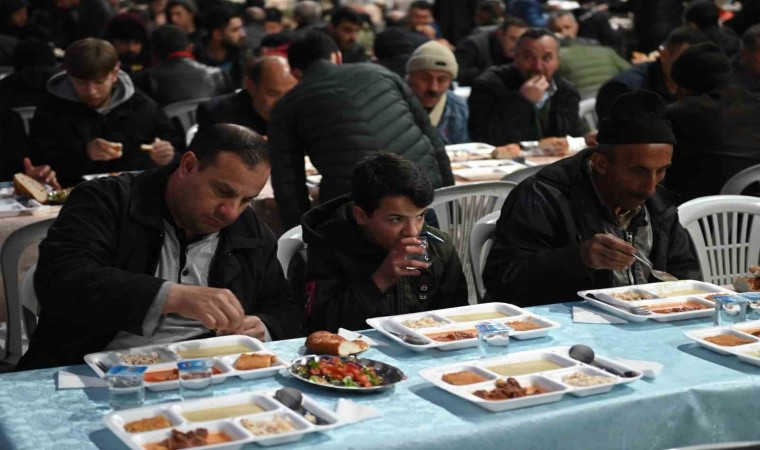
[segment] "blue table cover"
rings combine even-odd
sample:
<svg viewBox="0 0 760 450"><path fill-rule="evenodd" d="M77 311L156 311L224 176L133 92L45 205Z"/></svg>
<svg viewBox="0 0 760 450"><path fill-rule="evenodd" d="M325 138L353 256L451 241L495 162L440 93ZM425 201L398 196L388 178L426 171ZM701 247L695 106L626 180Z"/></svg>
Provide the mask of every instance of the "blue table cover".
<svg viewBox="0 0 760 450"><path fill-rule="evenodd" d="M710 326L711 319L663 323L650 321L617 325L572 323L571 308L576 302L528 308L534 312L563 324L546 338L513 342L510 352L560 345L587 344L604 356L657 361L665 365L661 376L615 387L610 393L582 398L567 395L555 403L494 414L430 385L418 376L418 370L478 357L476 348L416 353L394 344L388 347L370 349L364 356L389 363L402 369L409 378L388 392L370 395L342 395L380 410L383 417L308 436L286 447L296 449L561 449L657 449L703 443L760 440L760 368L701 348L684 336L682 331ZM57 368L0 375L0 449L121 449L126 448L101 420L108 411L106 388L56 390ZM248 381L232 378L212 388L215 395L288 386L301 389L332 409L341 394L305 384L279 374L275 377ZM269 347L284 358L296 358L304 339L268 343ZM147 404L178 400L178 391L146 394ZM90 375L94 372L84 365L61 368L77 373ZM372 330L367 336L389 342ZM254 443L245 448L259 448Z"/></svg>

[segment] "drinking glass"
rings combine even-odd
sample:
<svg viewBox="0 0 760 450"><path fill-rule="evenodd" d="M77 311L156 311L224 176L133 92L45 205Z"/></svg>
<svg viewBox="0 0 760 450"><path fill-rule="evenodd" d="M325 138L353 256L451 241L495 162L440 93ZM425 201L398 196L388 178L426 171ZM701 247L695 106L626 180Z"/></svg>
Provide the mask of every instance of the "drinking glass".
<svg viewBox="0 0 760 450"><path fill-rule="evenodd" d="M146 366L113 366L106 374L106 381L108 385L109 393L109 404L113 410L117 410L138 407L142 406L144 401L144 386L143 375L147 368Z"/></svg>
<svg viewBox="0 0 760 450"><path fill-rule="evenodd" d="M177 363L179 374L179 381L181 397L185 400L195 398L209 396L208 388L211 384L212 372L212 365L210 361L206 359L197 360L183 361Z"/></svg>
<svg viewBox="0 0 760 450"><path fill-rule="evenodd" d="M481 357L487 357L507 354L509 350L510 334L511 328L504 324L498 322L489 321L479 323L475 325L478 335L478 350Z"/></svg>

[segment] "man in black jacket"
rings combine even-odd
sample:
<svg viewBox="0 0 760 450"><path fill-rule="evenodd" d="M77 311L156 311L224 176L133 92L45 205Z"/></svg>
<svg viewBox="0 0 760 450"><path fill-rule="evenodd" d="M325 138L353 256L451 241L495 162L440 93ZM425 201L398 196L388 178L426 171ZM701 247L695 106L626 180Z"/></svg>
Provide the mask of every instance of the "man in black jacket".
<svg viewBox="0 0 760 450"><path fill-rule="evenodd" d="M293 42L289 49L288 58L293 74L300 79L299 84L279 101L273 111L269 126L269 141L272 151L272 183L279 211L286 229L300 224L301 215L310 209L304 169L304 156L308 155L321 176L319 199L324 202L349 192L351 175L354 167L363 158L382 150L404 156L420 165L429 177L435 188L454 184L450 162L436 130L431 124L427 114L413 93L399 77L379 65L369 64L340 65L341 57L336 44L326 34L312 31Z"/></svg>
<svg viewBox="0 0 760 450"><path fill-rule="evenodd" d="M460 68L458 81L461 86L469 86L473 84L476 78L482 74L485 70L493 66L513 63L516 43L520 36L529 28L528 24L518 18L512 17L506 17L496 30L476 32L468 36L460 41L455 51L455 55Z"/></svg>
<svg viewBox="0 0 760 450"><path fill-rule="evenodd" d="M585 124L578 116L580 96L571 84L556 74L560 64L558 39L548 30L534 27L523 34L516 45L515 64L492 67L475 80L469 100L470 114L468 123L471 137L475 142L484 142L497 146L524 141L536 141L549 137L581 136L588 131Z"/></svg>
<svg viewBox="0 0 760 450"><path fill-rule="evenodd" d="M153 100L134 88L130 79L119 67L118 55L111 44L102 40L88 38L73 43L67 50L64 62L65 72L53 76L48 83L48 99L36 109L30 131L30 156L35 163L51 165L58 173L58 178L64 186L78 183L84 174L146 169L167 164L175 158L175 151L184 148L184 142L162 110Z"/></svg>
<svg viewBox="0 0 760 450"><path fill-rule="evenodd" d="M674 194L659 185L671 163L675 139L665 115L665 105L656 94L644 90L619 96L610 118L602 122L597 139L600 147L582 151L574 156L550 165L519 185L510 195L504 205L497 226L494 246L488 257L483 277L488 294L494 301L506 301L525 306L571 301L578 291L645 283L650 281L649 269L641 263L635 263L634 253L649 261L655 269L666 271L682 279L697 279L701 277L698 263L687 233L680 225L674 203Z"/></svg>
<svg viewBox="0 0 760 450"><path fill-rule="evenodd" d="M131 174L89 181L74 189L42 244L34 284L41 306L39 325L19 366L19 370L81 363L84 354L225 334L243 334L263 340L288 338L297 333L298 317L288 285L278 261L275 235L250 210L250 202L266 184L270 171L266 141L253 132L237 125L221 124L199 133L179 163L135 175Z"/></svg>
<svg viewBox="0 0 760 450"><path fill-rule="evenodd" d="M356 42L359 33L363 22L361 14L350 8L345 6L336 9L332 12L330 22L326 27L326 31L339 47L342 53L343 63L355 63L370 62L366 50L363 46Z"/></svg>
<svg viewBox="0 0 760 450"><path fill-rule="evenodd" d="M237 93L220 96L199 105L197 113L199 131L216 123L233 123L248 127L263 136L267 136L267 127L271 112L275 104L298 83L291 73L287 60L278 56L266 56L258 59L252 66L243 83L244 89Z"/></svg>
<svg viewBox="0 0 760 450"><path fill-rule="evenodd" d="M395 154L381 153L368 157L359 163L353 173L351 194L334 199L308 212L302 219L304 241L307 245L307 280L306 333L325 329L336 333L339 327L354 329L366 328L366 319L379 316L393 315L467 305L467 285L456 250L446 234L425 224L425 213L434 196L432 185L419 166ZM421 258L420 236L427 236L428 261Z"/></svg>

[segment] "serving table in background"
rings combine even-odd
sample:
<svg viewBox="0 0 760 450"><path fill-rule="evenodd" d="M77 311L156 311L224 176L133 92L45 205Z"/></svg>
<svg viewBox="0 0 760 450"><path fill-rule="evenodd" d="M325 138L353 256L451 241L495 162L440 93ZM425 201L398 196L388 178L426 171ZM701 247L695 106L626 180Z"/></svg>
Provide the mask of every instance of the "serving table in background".
<svg viewBox="0 0 760 450"><path fill-rule="evenodd" d="M571 309L577 302L528 308L532 312L563 324L563 328L553 331L549 337L527 341L513 341L511 351L584 343L603 356L655 361L664 364L663 372L655 379L644 379L613 389L610 393L584 398L568 396L556 403L494 414L436 388L419 377L419 370L478 357L476 348L445 352L434 350L418 353L394 345L371 349L362 356L399 367L409 377L388 392L374 395L342 395L356 402L379 409L383 417L310 436L286 447L298 449L427 449L460 448L486 449L507 448L531 449L566 448L663 448L711 442L760 440L757 418L760 411L760 368L704 349L684 336L683 331L709 326L710 318L673 323L646 322L615 325L572 324ZM121 449L125 448L101 421L107 411L107 391L103 388L80 390L56 390L55 375L59 368L0 375L0 448L37 449ZM333 407L340 395L278 374L274 377L248 381L232 380L212 387L215 395L274 388L283 385L301 389L326 406ZM266 344L283 358L296 358L304 338ZM176 400L177 392L147 393L147 403ZM86 365L65 368L70 371L93 376ZM390 342L372 330L367 335L381 342ZM260 448L250 443L246 448Z"/></svg>

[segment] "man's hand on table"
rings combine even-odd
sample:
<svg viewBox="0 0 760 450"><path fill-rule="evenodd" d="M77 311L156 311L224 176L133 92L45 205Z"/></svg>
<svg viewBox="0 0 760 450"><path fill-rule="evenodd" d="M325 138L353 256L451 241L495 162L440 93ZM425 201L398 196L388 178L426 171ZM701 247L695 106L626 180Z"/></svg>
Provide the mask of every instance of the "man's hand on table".
<svg viewBox="0 0 760 450"><path fill-rule="evenodd" d="M413 267L423 269L429 267L429 263L417 260L407 259L411 254L424 254L424 249L419 245L419 241L413 237L401 239L388 254L380 266L372 275L372 279L378 288L383 292L398 283L403 276L420 276L419 270L409 268Z"/></svg>
<svg viewBox="0 0 760 450"><path fill-rule="evenodd" d="M175 284L170 287L167 299L162 314L174 313L183 317L200 321L207 328L213 330L241 330L244 326L246 317L241 304L232 292L226 289L222 289L198 286L191 286L179 284Z"/></svg>
<svg viewBox="0 0 760 450"><path fill-rule="evenodd" d="M563 137L549 137L540 140L538 145L539 149L543 150L547 156L566 156L569 151L569 145L567 139Z"/></svg>
<svg viewBox="0 0 760 450"><path fill-rule="evenodd" d="M517 144L508 144L501 146L495 147L491 155L493 159L513 159L520 156L522 152L520 146Z"/></svg>
<svg viewBox="0 0 760 450"><path fill-rule="evenodd" d="M152 149L150 152L150 156L153 161L156 165L161 166L165 165L169 163L174 159L175 151L174 147L170 142L161 140L156 138L152 145Z"/></svg>
<svg viewBox="0 0 760 450"><path fill-rule="evenodd" d="M519 91L520 95L524 97L527 100L534 104L539 102L550 85L545 76L541 75L535 75L524 82Z"/></svg>
<svg viewBox="0 0 760 450"><path fill-rule="evenodd" d="M266 327L259 317L255 316L245 316L241 326L239 329L217 329L217 336L228 335L244 335L256 338L262 341L265 341L265 335Z"/></svg>
<svg viewBox="0 0 760 450"><path fill-rule="evenodd" d="M606 234L596 234L590 239L582 243L580 247L580 255L584 265L592 269L625 270L633 264L635 259L632 255L636 252L635 248L628 243L616 237Z"/></svg>
<svg viewBox="0 0 760 450"><path fill-rule="evenodd" d="M23 162L25 170L25 174L43 183L45 183L51 186L55 189L60 190L61 187L57 180L55 171L53 171L49 165L34 166L29 158L24 158Z"/></svg>
<svg viewBox="0 0 760 450"><path fill-rule="evenodd" d="M119 143L110 142L101 138L97 138L87 143L86 148L86 152L89 158L94 161L106 161L121 158L122 154L123 145Z"/></svg>

